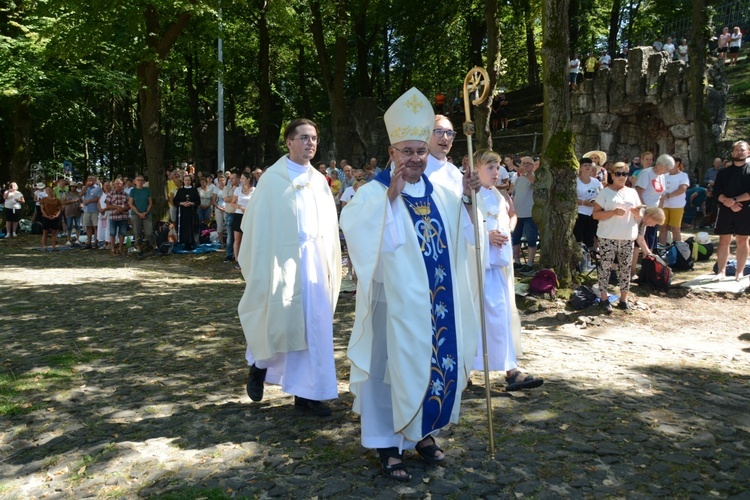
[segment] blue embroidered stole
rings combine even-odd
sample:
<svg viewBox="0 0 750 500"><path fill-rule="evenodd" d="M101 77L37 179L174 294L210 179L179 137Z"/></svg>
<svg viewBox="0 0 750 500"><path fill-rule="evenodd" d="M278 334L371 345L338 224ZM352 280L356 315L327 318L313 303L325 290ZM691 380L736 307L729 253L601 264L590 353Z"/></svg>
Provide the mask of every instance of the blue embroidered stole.
<svg viewBox="0 0 750 500"><path fill-rule="evenodd" d="M424 264L427 272L431 305L431 317L432 345L430 379L423 401L422 433L423 437L445 426L449 423L458 388L458 360L456 330L453 297L453 284L451 272L449 248L444 224L431 196L434 188L427 178L423 176L426 187L424 197L412 197L402 193L402 197L409 212L420 247ZM386 169L374 179L388 186L390 183L390 169Z"/></svg>

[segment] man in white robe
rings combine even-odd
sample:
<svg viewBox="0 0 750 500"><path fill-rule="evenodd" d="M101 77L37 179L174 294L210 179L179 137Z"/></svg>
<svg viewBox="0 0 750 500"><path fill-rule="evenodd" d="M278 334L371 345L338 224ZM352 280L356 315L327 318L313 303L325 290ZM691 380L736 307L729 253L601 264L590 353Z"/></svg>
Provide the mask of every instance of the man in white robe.
<svg viewBox="0 0 750 500"><path fill-rule="evenodd" d="M452 123L448 118L442 115L436 115L435 120L434 129L429 141L429 153L425 174L432 183L441 185L448 189L452 190L460 197L463 193L463 175L459 169L453 164L447 160L447 156L451 149L455 135Z"/></svg>
<svg viewBox="0 0 750 500"><path fill-rule="evenodd" d="M247 342L246 360L250 366L247 384L248 395L254 401L262 401L264 382L280 385L284 392L295 396L295 409L318 416L331 415L330 407L323 401L337 398L338 394L334 357L332 323L341 280L341 258L336 206L326 178L311 165L318 143L318 127L310 120L296 119L287 126L284 135L289 152L268 169L260 179L242 220L243 241L237 259L246 282L246 289L237 309Z"/></svg>
<svg viewBox="0 0 750 500"><path fill-rule="evenodd" d="M414 87L397 100L384 115L391 142L389 153L393 166L362 187L342 211L340 223L347 240L350 258L359 277L355 321L347 353L351 363L350 389L355 397L353 410L361 415L363 447L378 449L384 476L402 482L410 478L403 465L402 451L414 448L427 462L440 463L447 457L433 439L440 429L458 420L462 390L465 386L477 346L477 321L473 301L476 290L471 288L467 241L474 239L471 218L461 203L472 200L430 182L424 175L434 117L429 101ZM479 188L479 177L467 178L463 192Z"/></svg>

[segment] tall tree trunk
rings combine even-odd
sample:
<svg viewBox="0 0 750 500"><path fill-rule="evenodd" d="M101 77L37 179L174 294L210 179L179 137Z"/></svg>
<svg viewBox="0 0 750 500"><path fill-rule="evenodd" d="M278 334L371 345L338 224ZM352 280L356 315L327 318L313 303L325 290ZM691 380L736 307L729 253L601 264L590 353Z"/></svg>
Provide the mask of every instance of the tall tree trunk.
<svg viewBox="0 0 750 500"><path fill-rule="evenodd" d="M325 41L323 26L323 20L319 1L313 1L310 5L312 16L311 30L321 70L323 83L328 95L331 112L331 125L334 137L334 145L333 150L338 158L351 158L352 148L349 108L345 98L344 88L347 58L349 26L348 17L349 2L345 0L338 0L335 4L335 18L333 22L337 26L332 65Z"/></svg>
<svg viewBox="0 0 750 500"><path fill-rule="evenodd" d="M581 0L569 0L568 17L570 21L569 26L569 44L572 53L577 50L580 31L580 25L578 17L580 12L579 6ZM581 58L583 61L583 54L581 54Z"/></svg>
<svg viewBox="0 0 750 500"><path fill-rule="evenodd" d="M537 60L536 49L534 37L534 20L531 13L531 7L529 2L524 2L524 20L526 39L526 43L528 63L528 84L531 86L535 85L539 83L539 66Z"/></svg>
<svg viewBox="0 0 750 500"><path fill-rule="evenodd" d="M357 63L355 69L355 76L359 97L371 97L373 94L370 83L369 70L369 52L373 37L376 33L368 33L367 28L367 13L369 6L369 0L360 0L360 4L356 7L356 13L354 17L354 24L353 28L356 42L357 58Z"/></svg>
<svg viewBox="0 0 750 500"><path fill-rule="evenodd" d="M576 180L578 165L574 150L574 136L570 128L570 97L567 80L567 70L569 46L568 33L568 0L543 0L542 23L543 42L542 46L544 106L543 124L544 128L543 149L540 168L537 172L534 187L534 201L533 218L540 228L542 266L555 269L561 286L568 286L573 282L572 270L581 256L572 234L577 212Z"/></svg>
<svg viewBox="0 0 750 500"><path fill-rule="evenodd" d="M137 74L141 86L139 90L140 112L140 118L142 127L143 143L148 169L150 190L155 194L153 212L159 219L167 211L166 199L160 195L166 186L163 170L164 150L164 137L161 131L160 111L161 107L161 99L159 85L159 68L155 61L141 61L137 67Z"/></svg>
<svg viewBox="0 0 750 500"><path fill-rule="evenodd" d="M620 20L621 0L613 0L612 7L610 13L610 22L608 40L608 53L613 59L618 52L617 47L617 37L619 32Z"/></svg>
<svg viewBox="0 0 750 500"><path fill-rule="evenodd" d="M626 34L627 45L628 49L632 48L632 30L635 20L642 2L642 0L638 0L638 3L629 2L629 16L628 23L626 28L627 36Z"/></svg>
<svg viewBox="0 0 750 500"><path fill-rule="evenodd" d="M477 140L476 148L492 149L492 139L490 123L490 117L494 91L501 71L501 44L499 27L500 23L498 5L497 0L486 0L485 5L484 19L487 33L487 59L486 68L489 78L488 86L490 90L488 99L475 108L475 116Z"/></svg>
<svg viewBox="0 0 750 500"><path fill-rule="evenodd" d="M303 113L305 117L312 117L314 113L312 109L310 96L307 84L307 75L305 71L306 63L306 55L304 45L300 44L298 58L299 63L298 66L298 79L300 96L302 100L301 106L302 104Z"/></svg>
<svg viewBox="0 0 750 500"><path fill-rule="evenodd" d="M153 214L158 221L168 209L165 193L166 183L164 168L164 137L161 130L161 97L159 84L160 64L166 58L174 44L187 25L191 16L190 12L183 12L175 22L162 29L160 24L159 14L155 7L149 4L145 7L144 14L147 35L146 40L147 45L152 52L151 56L143 59L137 63L136 72L139 83L140 116L144 149L149 177L149 186L153 195Z"/></svg>
<svg viewBox="0 0 750 500"><path fill-rule="evenodd" d="M204 159L204 152L202 136L202 128L200 108L200 95L203 89L199 81L197 62L198 58L192 54L192 48L188 48L189 52L186 56L185 86L188 97L192 145L191 152L193 161L196 163L196 168L201 171L205 170Z"/></svg>
<svg viewBox="0 0 750 500"><path fill-rule="evenodd" d="M483 13L477 9L467 9L466 20L469 33L469 62L472 67L479 66L484 67L483 54L484 41L487 32L487 28Z"/></svg>
<svg viewBox="0 0 750 500"><path fill-rule="evenodd" d="M266 144L269 139L269 123L271 116L271 95L270 72L270 38L267 17L267 13L269 4L268 0L258 0L257 5L259 9L258 27L259 37L259 106L258 121L259 127L258 142L256 152L255 165L263 165L266 154ZM300 60L299 64L302 65Z"/></svg>
<svg viewBox="0 0 750 500"><path fill-rule="evenodd" d="M709 23L710 19L710 6L715 0L693 0L692 22L693 28L690 43L690 64L688 68L689 86L689 111L693 121L694 138L690 150L690 164L694 168L704 168L709 165L712 149L708 136L709 132L709 120L706 112L705 97L706 53L709 39L711 35Z"/></svg>
<svg viewBox="0 0 750 500"><path fill-rule="evenodd" d="M391 79L390 68L391 64L390 55L390 37L388 27L389 26L385 25L382 27L383 47L383 62L382 60L384 87L379 97L382 103L390 98L391 86Z"/></svg>
<svg viewBox="0 0 750 500"><path fill-rule="evenodd" d="M25 190L29 179L28 175L29 171L31 153L30 150L30 136L32 119L30 110L31 106L31 95L22 95L16 97L13 113L13 133L14 141L9 173L10 178L9 180L18 184L20 190ZM24 191L25 199L31 200L30 193Z"/></svg>

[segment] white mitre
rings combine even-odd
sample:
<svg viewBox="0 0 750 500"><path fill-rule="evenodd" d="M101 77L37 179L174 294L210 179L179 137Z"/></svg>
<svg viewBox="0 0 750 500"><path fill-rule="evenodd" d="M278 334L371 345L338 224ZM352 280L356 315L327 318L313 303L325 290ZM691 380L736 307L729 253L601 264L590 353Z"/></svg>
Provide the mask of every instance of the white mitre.
<svg viewBox="0 0 750 500"><path fill-rule="evenodd" d="M385 113L384 118L391 145L406 141L414 140L428 143L434 126L435 116L429 100L416 88L412 87L396 100Z"/></svg>

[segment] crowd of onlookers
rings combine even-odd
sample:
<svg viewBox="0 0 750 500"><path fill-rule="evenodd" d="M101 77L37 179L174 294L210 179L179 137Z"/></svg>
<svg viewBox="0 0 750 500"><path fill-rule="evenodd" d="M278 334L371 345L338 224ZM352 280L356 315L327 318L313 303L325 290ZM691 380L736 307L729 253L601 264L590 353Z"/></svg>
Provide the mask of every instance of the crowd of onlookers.
<svg viewBox="0 0 750 500"><path fill-rule="evenodd" d="M598 54L594 51L585 53L581 61L578 53L574 53L568 62L569 82L570 88L575 88L584 79L593 79L600 68L611 68L613 57L605 50L601 50ZM725 26L720 34L714 38L717 43L715 56L729 66L736 64L744 35L739 27L730 28ZM677 37L667 36L665 41L662 37L658 37L651 46L658 52L663 52L667 54L669 60L678 60L689 64L690 58L687 38L682 37L676 46ZM620 52L614 55L614 59L628 58L628 48L622 48Z"/></svg>
<svg viewBox="0 0 750 500"><path fill-rule="evenodd" d="M657 158L648 150L632 158L623 157L613 162L604 151L590 151L581 157L577 183L577 218L574 229L575 240L597 255L602 281L616 260L619 264L620 287L624 304L631 277L636 276L639 253L644 257L651 255L670 241L681 241L683 225L712 227L722 204L713 187L721 171L731 166L733 161L716 158L700 180L695 174L691 179L680 156L661 155ZM158 248L151 216L153 200L145 178L139 175L132 179L121 177L103 183L93 174L83 183L61 179L50 186L38 182L33 193L35 208L33 220L42 227L42 250L57 250L59 234L64 238L64 245L88 249L105 248L114 255L124 253L125 236L129 231L139 257L145 250ZM202 242L212 242L225 249L225 262L234 262L242 240L242 216L264 170L258 168L212 174L188 169L167 170L166 196L169 202L169 217L160 225L166 240L181 245L182 250L191 251ZM532 217L535 172L539 167L539 158L506 154L499 168L497 187L509 194L516 220L511 236L514 269L521 274L533 275L539 231ZM358 188L374 179L382 170L376 158L372 158L358 169L344 160L318 164L318 169L326 178L339 210L351 200ZM8 238L16 235L25 200L14 182L3 193ZM459 169L469 168L469 157L463 156ZM608 283L602 282L599 289L606 293Z"/></svg>

